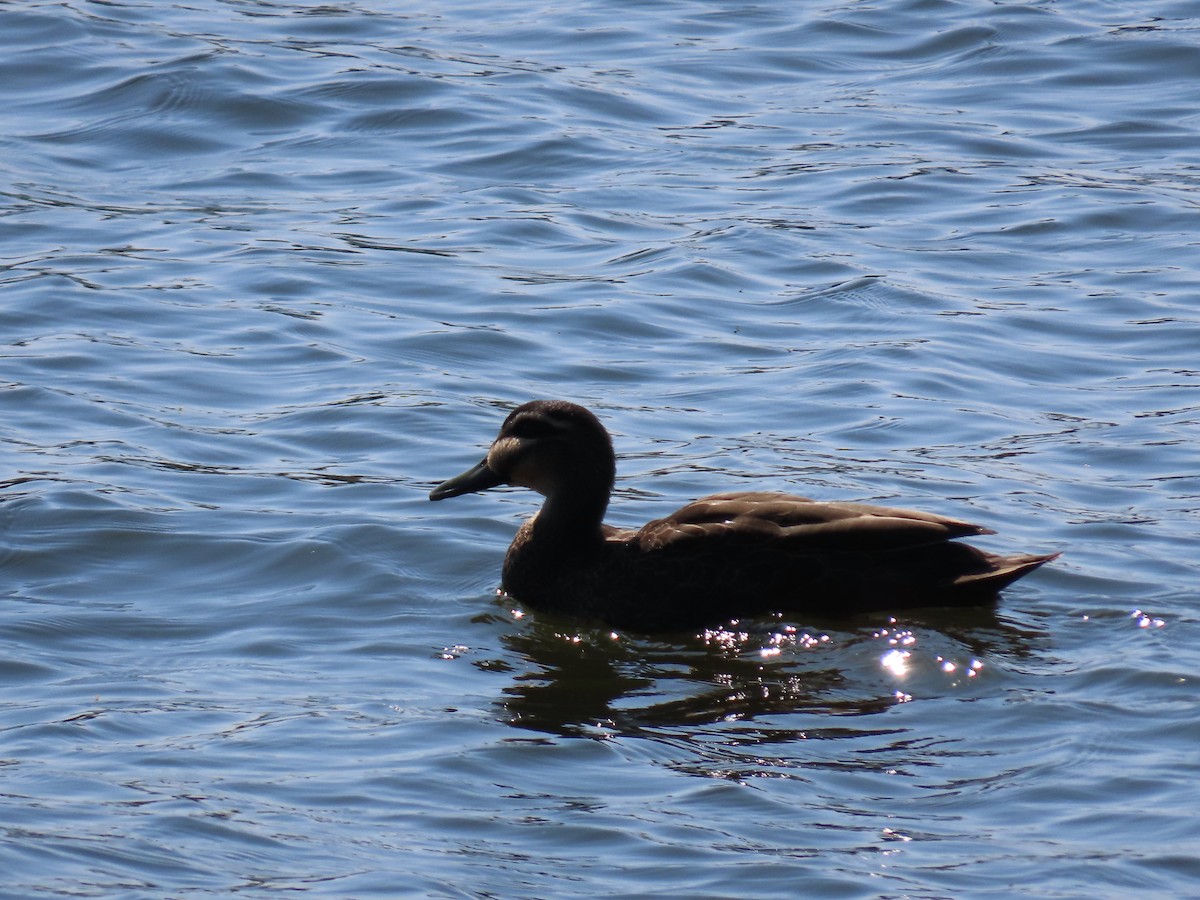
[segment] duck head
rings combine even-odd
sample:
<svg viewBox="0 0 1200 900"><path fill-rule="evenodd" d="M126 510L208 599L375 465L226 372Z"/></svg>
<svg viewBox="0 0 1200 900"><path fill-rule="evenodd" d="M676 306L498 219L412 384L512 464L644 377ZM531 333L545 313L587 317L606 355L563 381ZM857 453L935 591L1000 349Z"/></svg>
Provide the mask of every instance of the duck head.
<svg viewBox="0 0 1200 900"><path fill-rule="evenodd" d="M547 497L602 498L605 506L615 478L615 460L610 437L601 422L587 409L567 401L539 400L520 405L509 414L483 460L470 469L436 487L428 496L435 501L505 485L528 487Z"/></svg>

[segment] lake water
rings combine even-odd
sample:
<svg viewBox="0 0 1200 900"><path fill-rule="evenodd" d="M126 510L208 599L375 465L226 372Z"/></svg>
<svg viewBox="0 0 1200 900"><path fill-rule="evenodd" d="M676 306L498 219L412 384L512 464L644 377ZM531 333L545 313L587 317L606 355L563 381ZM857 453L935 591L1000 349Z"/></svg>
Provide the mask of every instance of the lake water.
<svg viewBox="0 0 1200 900"><path fill-rule="evenodd" d="M1200 897L1200 563L1200 10L1191 2L788 2L376 3L31 1L0 4L0 894L7 897L1054 897ZM429 504L429 487L475 462L512 404L561 396L596 409L622 457L610 522L635 525L705 493L754 487L926 508L996 528L989 550L1066 554L1009 590L994 610L742 623L744 630L648 639L515 612L495 594L504 547L538 498L517 489Z"/></svg>

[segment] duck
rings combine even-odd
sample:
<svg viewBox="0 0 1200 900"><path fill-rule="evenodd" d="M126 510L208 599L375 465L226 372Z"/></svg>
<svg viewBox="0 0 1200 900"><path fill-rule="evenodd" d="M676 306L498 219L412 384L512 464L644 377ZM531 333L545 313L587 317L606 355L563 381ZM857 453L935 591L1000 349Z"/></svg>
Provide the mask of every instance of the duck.
<svg viewBox="0 0 1200 900"><path fill-rule="evenodd" d="M603 523L615 482L616 459L610 434L596 415L584 407L565 400L533 400L509 412L484 458L475 466L433 488L428 499L437 501L506 485L530 488L544 497L540 510L520 526L503 560L500 590L518 603L535 611L594 621L615 629L649 634L699 628L720 628L733 621L783 615L836 619L917 608L975 606L994 602L1001 590L1060 554L993 555L956 539L995 533L990 529L938 514L855 502L826 502L774 491L718 493L694 501L635 530Z"/></svg>

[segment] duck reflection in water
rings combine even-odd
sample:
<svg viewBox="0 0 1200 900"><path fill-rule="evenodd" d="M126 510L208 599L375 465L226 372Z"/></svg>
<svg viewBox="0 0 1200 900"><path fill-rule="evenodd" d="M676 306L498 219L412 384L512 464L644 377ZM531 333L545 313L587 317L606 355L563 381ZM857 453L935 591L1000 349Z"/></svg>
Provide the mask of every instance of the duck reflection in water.
<svg viewBox="0 0 1200 900"><path fill-rule="evenodd" d="M994 661L1000 669L1029 654L1041 633L1000 617L988 606L920 610L881 626L876 615L853 620L812 620L799 629L773 616L736 628L707 629L700 633L655 637L616 634L601 628L580 628L576 620L543 614L523 628L510 631L508 614L483 616L501 629L500 640L512 655L506 659L477 660L479 668L512 677L497 703L502 719L514 727L543 734L594 736L673 734L673 729L706 726L734 727L747 744L863 734L882 734L896 725L867 720L915 697L963 697L974 677L948 673L938 662L945 659L976 660L986 672ZM914 671L900 676L886 664L896 645L902 645ZM873 758L860 760L869 769Z"/></svg>
<svg viewBox="0 0 1200 900"><path fill-rule="evenodd" d="M989 529L937 514L848 502L822 502L777 492L724 493L707 496L638 529L622 529L602 524L615 479L615 457L610 436L595 414L571 402L540 400L521 405L509 413L483 461L433 489L430 500L440 500L501 485L527 486L546 497L540 511L520 527L504 559L501 587L509 596L532 609L599 621L616 628L645 633L675 632L778 612L829 618L921 607L978 605L993 602L1001 589L1059 555L994 555L954 539L993 533Z"/></svg>

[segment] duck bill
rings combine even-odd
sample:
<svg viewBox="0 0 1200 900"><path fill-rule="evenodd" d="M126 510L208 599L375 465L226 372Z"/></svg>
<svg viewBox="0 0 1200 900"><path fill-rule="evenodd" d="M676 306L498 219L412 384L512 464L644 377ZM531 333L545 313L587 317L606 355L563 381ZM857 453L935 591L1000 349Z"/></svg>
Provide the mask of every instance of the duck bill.
<svg viewBox="0 0 1200 900"><path fill-rule="evenodd" d="M486 490L504 483L502 478L488 466L486 458L472 468L450 479L433 489L429 495L430 501L436 501L469 493Z"/></svg>

